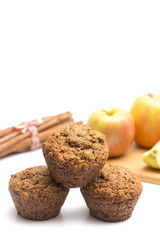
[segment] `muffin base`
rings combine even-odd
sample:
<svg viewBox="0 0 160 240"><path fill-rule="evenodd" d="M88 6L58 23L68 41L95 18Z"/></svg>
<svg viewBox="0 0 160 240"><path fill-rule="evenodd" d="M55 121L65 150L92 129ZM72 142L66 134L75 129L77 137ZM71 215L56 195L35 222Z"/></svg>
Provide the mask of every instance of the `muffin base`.
<svg viewBox="0 0 160 240"><path fill-rule="evenodd" d="M48 166L49 172L50 170L50 175L54 180L57 183L62 185L66 188L74 188L81 187L87 185L90 181L94 180L93 179L101 169L104 165L104 163L94 164L93 163L93 168L82 168L82 169L67 167L63 172L62 169L60 167L53 163L57 161L53 161L53 162L49 159L47 158L45 159Z"/></svg>
<svg viewBox="0 0 160 240"><path fill-rule="evenodd" d="M25 193L24 193L20 195L16 195L11 189L10 192L16 209L19 215L23 217L24 218L32 220L46 220L55 217L59 214L61 207L63 204L65 200L68 193L67 191L59 194L61 195L59 196L55 196L55 198L46 198L36 199L28 198L27 194Z"/></svg>
<svg viewBox="0 0 160 240"><path fill-rule="evenodd" d="M117 222L126 220L130 218L131 216L137 201L138 200L133 200L135 201L131 201L128 203L114 203L110 205L105 205L104 207L89 209L90 215L98 219L108 222Z"/></svg>

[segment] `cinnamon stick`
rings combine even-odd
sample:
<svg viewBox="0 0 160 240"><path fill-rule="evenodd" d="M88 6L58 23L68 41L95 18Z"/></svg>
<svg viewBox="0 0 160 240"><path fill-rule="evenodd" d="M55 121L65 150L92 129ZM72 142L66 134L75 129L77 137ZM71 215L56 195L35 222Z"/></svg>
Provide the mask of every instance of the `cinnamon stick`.
<svg viewBox="0 0 160 240"><path fill-rule="evenodd" d="M5 149L1 152L0 153L0 158L5 156L11 153L18 152L22 152L30 149L32 142L31 138L29 137L27 137L27 138L20 142L16 144L15 144L9 148ZM64 126L68 123L74 122L73 121L73 119L69 119L61 123L49 128L49 129L44 130L44 131L39 133L38 135L39 135L40 142L43 143L43 142L48 136L52 134L59 128Z"/></svg>
<svg viewBox="0 0 160 240"><path fill-rule="evenodd" d="M0 130L0 138L13 132L14 130L14 128L12 127L11 127L4 129Z"/></svg>
<svg viewBox="0 0 160 240"><path fill-rule="evenodd" d="M37 126L37 131L40 132L43 130L48 128L52 126L60 123L67 120L67 119L71 118L72 114L69 112L65 112L65 113L58 115L49 121L43 124Z"/></svg>
<svg viewBox="0 0 160 240"><path fill-rule="evenodd" d="M5 142L18 135L21 134L21 131L15 131L14 127L9 127L11 128L5 128L7 129L0 130L0 144ZM51 118L55 118L55 116L51 116L43 118L42 117L42 121L45 122L49 121Z"/></svg>
<svg viewBox="0 0 160 240"><path fill-rule="evenodd" d="M14 127L9 127L11 128L5 128L7 129L0 130L0 144L5 142L18 135L21 134L21 131L15 131ZM46 123L52 119L56 119L55 118L63 116L65 114L70 112L66 112L66 113L64 113L54 116L50 116L42 118L42 122L45 123Z"/></svg>
<svg viewBox="0 0 160 240"><path fill-rule="evenodd" d="M20 132L17 131L15 132L13 132L7 135L0 138L0 144L5 142L18 135L22 133L19 131Z"/></svg>
<svg viewBox="0 0 160 240"><path fill-rule="evenodd" d="M50 127L60 123L63 122L67 121L73 115L69 112L65 112L65 113L57 115L57 116L46 118L44 119L44 123L40 124L42 125L37 125L37 131L39 132ZM16 132L12 135L14 136L8 139L10 140L3 142L5 143L0 144L0 153L9 148L17 143L21 142L23 140L28 137L30 137L30 132L27 130L26 132L22 134L16 134L18 133ZM19 130L18 132L19 133Z"/></svg>

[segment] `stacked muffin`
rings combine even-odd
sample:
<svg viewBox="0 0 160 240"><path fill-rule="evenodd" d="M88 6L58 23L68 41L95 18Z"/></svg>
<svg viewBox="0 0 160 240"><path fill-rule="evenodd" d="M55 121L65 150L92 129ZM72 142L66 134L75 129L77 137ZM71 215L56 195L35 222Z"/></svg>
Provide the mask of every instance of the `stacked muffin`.
<svg viewBox="0 0 160 240"><path fill-rule="evenodd" d="M27 169L19 173L12 175L9 184L9 190L18 213L25 218L36 220L42 220L57 216L65 200L70 188L80 187L86 203L89 208L91 215L105 221L121 221L129 218L140 195L142 188L140 181L135 175L128 170L118 167L114 167L105 165L107 161L109 152L105 137L102 133L93 130L86 125L71 123L60 129L52 135L43 143L42 148L45 160L46 160L47 166L40 166Z"/></svg>
<svg viewBox="0 0 160 240"><path fill-rule="evenodd" d="M105 221L112 222L122 221L128 219L131 215L136 204L140 196L142 190L142 186L138 177L133 174L132 172L125 168L118 166L105 165L96 177L87 185L81 188L81 191L88 207L91 215L97 218Z"/></svg>
<svg viewBox="0 0 160 240"><path fill-rule="evenodd" d="M49 172L46 166L38 166L31 168L27 168L27 169L16 174L12 175L9 184L9 190L18 213L23 217L28 219L37 220L45 220L54 217L58 215L67 195L69 190L64 187L57 184L53 181L49 174Z"/></svg>

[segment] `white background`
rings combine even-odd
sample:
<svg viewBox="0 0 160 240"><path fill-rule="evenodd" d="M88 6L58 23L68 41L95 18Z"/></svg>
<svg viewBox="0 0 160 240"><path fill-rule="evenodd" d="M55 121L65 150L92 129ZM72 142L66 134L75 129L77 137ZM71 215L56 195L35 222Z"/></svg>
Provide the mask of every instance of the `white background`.
<svg viewBox="0 0 160 240"><path fill-rule="evenodd" d="M160 80L160 2L153 0L115 1L73 0L57 1L25 0L16 1L0 0L0 114L0 128L4 128L23 121L60 113L70 110L76 121L82 120L86 123L91 113L99 107L115 106L129 110L132 103L136 97L147 92L159 94ZM32 166L46 164L40 149L32 152L10 156L0 160L0 187L1 191L0 204L0 236L16 239L72 239L136 239L152 239L158 239L160 212L160 186L151 184L143 183L143 192L131 218L121 223L105 223L95 219L90 216L79 189L71 189L60 214L57 218L41 222L36 222L23 219L17 215L8 191L8 182L11 174Z"/></svg>

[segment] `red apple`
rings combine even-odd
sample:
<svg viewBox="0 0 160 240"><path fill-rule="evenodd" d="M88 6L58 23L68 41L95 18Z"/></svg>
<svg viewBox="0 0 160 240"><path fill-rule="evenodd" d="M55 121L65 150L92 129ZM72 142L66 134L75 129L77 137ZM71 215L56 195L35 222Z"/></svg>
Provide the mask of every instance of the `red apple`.
<svg viewBox="0 0 160 240"><path fill-rule="evenodd" d="M122 109L118 108L102 108L104 109L99 109L92 113L87 123L92 129L99 131L106 135L106 139L109 147L109 156L112 157L120 156L126 152L132 143L134 139L135 133L135 127L134 122L130 113Z"/></svg>
<svg viewBox="0 0 160 240"><path fill-rule="evenodd" d="M135 134L135 142L139 145L143 147L147 147L150 148L154 146L160 139L160 96L150 94L146 94L137 98L133 103L131 107L131 113L135 122L136 133Z"/></svg>

